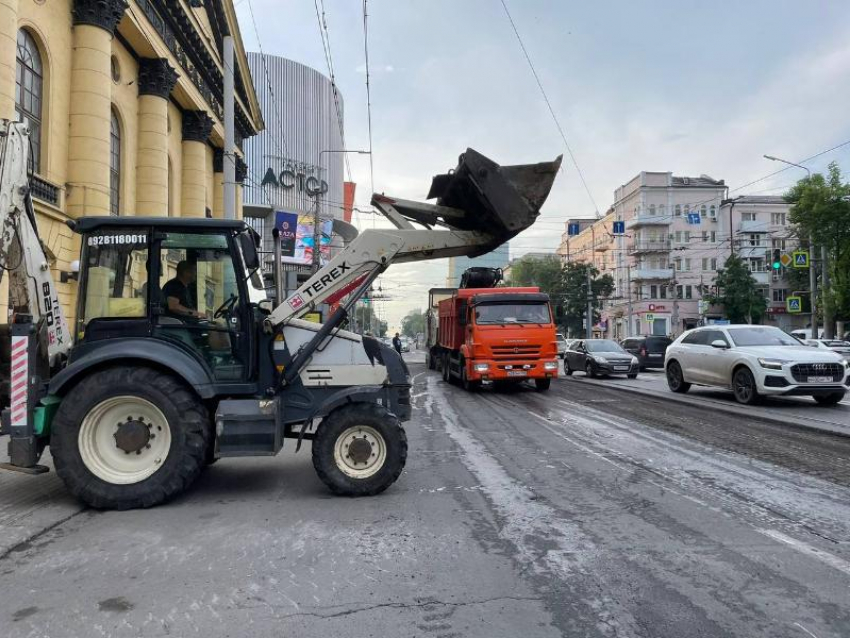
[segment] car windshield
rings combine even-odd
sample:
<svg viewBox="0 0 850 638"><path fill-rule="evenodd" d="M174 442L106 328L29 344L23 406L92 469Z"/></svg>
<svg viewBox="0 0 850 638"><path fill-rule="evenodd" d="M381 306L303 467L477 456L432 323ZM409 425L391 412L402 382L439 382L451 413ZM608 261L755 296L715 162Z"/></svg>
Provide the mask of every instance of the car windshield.
<svg viewBox="0 0 850 638"><path fill-rule="evenodd" d="M588 352L611 352L620 353L625 352L621 346L615 342L610 340L589 340L585 342L586 348Z"/></svg>
<svg viewBox="0 0 850 638"><path fill-rule="evenodd" d="M475 320L477 324L533 323L551 323L551 317L548 303L499 303L497 304L480 304L475 307Z"/></svg>
<svg viewBox="0 0 850 638"><path fill-rule="evenodd" d="M734 344L739 347L754 346L798 346L802 344L797 339L777 328L771 327L754 327L736 328L731 328L728 330Z"/></svg>

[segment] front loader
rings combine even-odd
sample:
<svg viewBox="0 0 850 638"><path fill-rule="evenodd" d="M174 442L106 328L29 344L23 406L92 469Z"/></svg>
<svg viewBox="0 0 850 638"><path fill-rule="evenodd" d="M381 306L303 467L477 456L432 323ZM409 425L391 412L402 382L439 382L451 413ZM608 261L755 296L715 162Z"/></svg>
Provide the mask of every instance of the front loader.
<svg viewBox="0 0 850 638"><path fill-rule="evenodd" d="M351 307L390 264L488 252L533 223L550 190L560 162L501 167L470 148L461 156L456 170L434 178L429 198L438 198L434 205L374 194L372 203L392 224L394 228L366 230L289 296L283 299L279 258L275 260L276 307L266 296L259 272L258 235L242 221L139 217L85 217L68 223L82 238L76 318L71 326L66 325L35 224L26 175L27 128L24 124L0 121L0 258L9 273L15 313L10 324L10 362L0 364L10 372L11 406L3 411L2 432L11 436L9 469L38 473L40 455L49 444L57 473L76 496L93 507L121 509L154 506L187 489L206 465L221 457L276 455L286 439L311 441L313 463L319 477L334 493L353 496L378 494L392 484L403 470L408 449L402 423L411 417L409 372L400 355L377 340L345 330ZM323 325L300 317L342 293L348 294Z"/></svg>

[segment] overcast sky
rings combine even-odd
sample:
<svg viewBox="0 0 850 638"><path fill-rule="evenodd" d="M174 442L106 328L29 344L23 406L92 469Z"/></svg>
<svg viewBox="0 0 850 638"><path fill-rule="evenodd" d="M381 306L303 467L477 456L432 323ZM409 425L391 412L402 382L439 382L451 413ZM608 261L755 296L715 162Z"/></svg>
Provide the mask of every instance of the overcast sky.
<svg viewBox="0 0 850 638"><path fill-rule="evenodd" d="M850 2L783 0L738 1L607 1L505 0L601 213L612 203L613 190L642 170L671 171L678 175L711 175L736 188L782 167L761 158L764 153L798 161L850 139ZM566 151L507 19L500 0L368 0L375 191L424 201L432 176L456 165L458 153L471 146L502 164L547 161ZM314 0L235 0L246 48L293 59L327 73ZM364 63L362 3L355 0L324 0L336 82L345 100L345 132L348 149L368 148ZM567 218L594 216L594 205L581 184L574 165L568 159L537 224L511 242L512 258L528 251L555 250ZM445 285L446 261L390 267L380 284L391 299L380 308L393 329L409 309L426 307L428 287ZM368 208L371 187L368 157L352 155L350 160L359 208ZM802 174L792 169L734 193L780 194ZM850 173L850 145L807 163L816 172L834 160ZM359 215L361 229L373 226L373 215ZM272 128L274 114L265 114L267 127ZM249 7L253 9L259 33L255 31Z"/></svg>

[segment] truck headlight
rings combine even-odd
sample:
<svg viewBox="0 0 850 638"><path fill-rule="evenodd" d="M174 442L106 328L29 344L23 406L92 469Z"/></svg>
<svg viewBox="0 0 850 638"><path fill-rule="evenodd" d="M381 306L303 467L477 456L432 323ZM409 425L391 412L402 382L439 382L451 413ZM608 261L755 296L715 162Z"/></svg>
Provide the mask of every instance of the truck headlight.
<svg viewBox="0 0 850 638"><path fill-rule="evenodd" d="M544 370L557 370L559 364L555 361L546 361L548 362L544 362Z"/></svg>
<svg viewBox="0 0 850 638"><path fill-rule="evenodd" d="M477 372L487 372L489 369L489 364L487 363L476 363L478 364L474 364L474 370Z"/></svg>
<svg viewBox="0 0 850 638"><path fill-rule="evenodd" d="M782 370L782 365L788 362L780 359L775 359L759 358L758 361L761 366L766 369L775 370Z"/></svg>

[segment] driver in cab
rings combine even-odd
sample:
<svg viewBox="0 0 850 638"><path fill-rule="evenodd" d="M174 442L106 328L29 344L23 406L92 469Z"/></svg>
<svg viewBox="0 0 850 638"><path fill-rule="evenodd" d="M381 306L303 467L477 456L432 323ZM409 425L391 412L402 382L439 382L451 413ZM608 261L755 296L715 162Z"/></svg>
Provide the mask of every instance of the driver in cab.
<svg viewBox="0 0 850 638"><path fill-rule="evenodd" d="M180 318L202 319L202 315L196 310L190 291L190 286L195 283L197 276L196 264L183 260L176 265L176 276L165 284L162 289L162 294L165 301L166 311L173 316Z"/></svg>

